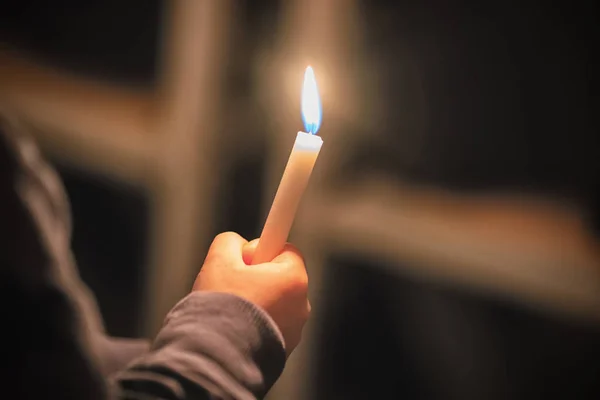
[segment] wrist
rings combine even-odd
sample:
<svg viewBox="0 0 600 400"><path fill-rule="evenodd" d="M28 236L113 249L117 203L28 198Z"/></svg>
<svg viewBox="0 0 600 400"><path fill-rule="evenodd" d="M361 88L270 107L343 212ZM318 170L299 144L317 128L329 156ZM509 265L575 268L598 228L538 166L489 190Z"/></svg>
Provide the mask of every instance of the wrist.
<svg viewBox="0 0 600 400"><path fill-rule="evenodd" d="M277 325L264 309L239 296L227 293L197 291L190 294L180 301L166 317L164 326L156 339L153 348L159 350L175 340L174 335L184 335L189 337L183 339L190 343L188 347L193 347L193 351L200 351L207 357L221 363L230 365L232 375L236 376L256 393L265 392L271 387L282 372L286 359L284 339ZM247 374L247 367L253 365L258 368L261 374Z"/></svg>

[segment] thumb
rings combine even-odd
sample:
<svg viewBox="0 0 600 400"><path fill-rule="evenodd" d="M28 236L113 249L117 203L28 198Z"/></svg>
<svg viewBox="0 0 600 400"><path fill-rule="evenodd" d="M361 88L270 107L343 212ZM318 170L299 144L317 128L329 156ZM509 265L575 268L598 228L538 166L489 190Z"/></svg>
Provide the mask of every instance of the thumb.
<svg viewBox="0 0 600 400"><path fill-rule="evenodd" d="M242 257L245 264L250 265L252 264L252 260L255 252L258 245L259 239L255 239L245 244L242 249Z"/></svg>
<svg viewBox="0 0 600 400"><path fill-rule="evenodd" d="M206 260L217 257L220 259L231 260L235 262L239 262L240 253L243 248L243 246L247 244L246 240L238 234L234 232L224 232L215 237L208 251L206 258Z"/></svg>

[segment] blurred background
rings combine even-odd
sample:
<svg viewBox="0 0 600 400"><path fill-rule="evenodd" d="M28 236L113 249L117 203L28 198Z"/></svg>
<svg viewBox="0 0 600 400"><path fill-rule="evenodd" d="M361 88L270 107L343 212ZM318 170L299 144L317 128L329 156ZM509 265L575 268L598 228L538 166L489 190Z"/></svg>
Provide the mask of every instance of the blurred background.
<svg viewBox="0 0 600 400"><path fill-rule="evenodd" d="M305 339L270 396L274 399L312 399L313 371L319 371L326 333L337 328L326 324L356 308L351 299L366 299L385 288L360 274L384 274L373 281L416 280L419 293L441 292L467 320L483 310L493 324L512 325L525 307L547 318L534 329L559 335L537 351L542 354L565 338L563 326L586 322L574 335L584 344L567 354L588 354L568 361L577 367L588 366L586 378L600 371L597 363L585 364L599 354L597 319L600 314L600 266L597 240L600 143L597 127L597 88L592 53L596 14L593 9L521 9L509 4L460 9L449 4L429 7L410 2L342 0L131 1L8 0L0 8L0 105L21 116L65 181L74 217L73 248L83 279L95 293L110 334L129 337L154 335L171 306L188 291L214 234L231 229L248 238L258 237L297 131L301 129L300 92L305 66L314 67L322 98L323 122L320 133L325 143L290 238L305 252L311 278L311 299L315 313ZM376 304L412 304L415 309L387 310L408 325L424 320L419 315L446 315L437 308L434 314L418 297L372 301ZM424 330L449 330L456 324L435 319L439 325L425 325ZM365 285L342 284L339 278L348 275ZM400 282L391 292L415 292ZM474 379L473 363L459 379ZM358 361L368 365L373 353Z"/></svg>

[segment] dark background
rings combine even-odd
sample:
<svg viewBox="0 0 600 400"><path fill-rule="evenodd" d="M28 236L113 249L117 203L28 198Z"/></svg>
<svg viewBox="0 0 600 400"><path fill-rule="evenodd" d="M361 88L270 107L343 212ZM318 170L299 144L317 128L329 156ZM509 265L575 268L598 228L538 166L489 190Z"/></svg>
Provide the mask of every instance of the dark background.
<svg viewBox="0 0 600 400"><path fill-rule="evenodd" d="M598 14L594 2L571 2L559 6L525 7L511 1L472 6L439 2L425 14L417 2L362 1L361 14L366 23L364 57L370 59L368 74L378 78L370 95L384 99L384 119L363 135L368 138L349 158L339 178L351 180L360 173L376 170L400 181L424 182L463 191L506 189L571 197L596 211L596 218L589 220L598 227L600 159L597 155L600 144L597 121L598 91L595 55ZM0 6L0 40L28 51L43 61L83 75L128 85L151 86L156 83L163 1L149 0L68 1L10 0ZM148 226L148 200L144 192L59 164L74 212L74 249L82 275L97 296L111 334L130 336L137 334L136 308L140 293ZM227 102L254 105L255 86L248 67L264 47L272 42L281 1L236 1L239 24L232 60L227 66ZM258 236L260 229L263 158L248 155L221 179L215 231L234 230L249 238ZM254 121L248 121L248 129L260 129ZM556 77L569 76L568 84Z"/></svg>

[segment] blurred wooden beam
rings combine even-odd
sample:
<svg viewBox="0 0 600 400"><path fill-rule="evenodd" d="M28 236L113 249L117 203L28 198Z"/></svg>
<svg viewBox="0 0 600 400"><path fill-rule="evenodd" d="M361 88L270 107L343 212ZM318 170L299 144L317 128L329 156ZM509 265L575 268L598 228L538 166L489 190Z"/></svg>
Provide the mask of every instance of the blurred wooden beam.
<svg viewBox="0 0 600 400"><path fill-rule="evenodd" d="M219 151L217 138L223 75L232 5L230 1L192 0L169 2L162 60L161 82L158 89L159 101L157 128L159 132L156 169L159 179L153 183L153 225L150 245L151 253L149 271L149 282L146 293L147 315L146 333L151 334L160 328L165 315L176 302L189 292L192 280L199 271L203 255L211 240L217 181L222 160L218 158Z"/></svg>
<svg viewBox="0 0 600 400"><path fill-rule="evenodd" d="M427 190L393 184L382 178L371 178L348 191L314 198L304 209L300 217L299 229L321 248L317 252L359 252L391 267L396 273L406 273L429 279L447 281L474 290L487 292L496 296L515 299L521 303L551 313L587 318L600 319L600 248L590 235L586 236L583 217L563 205L512 196L461 196L439 190Z"/></svg>
<svg viewBox="0 0 600 400"><path fill-rule="evenodd" d="M32 127L38 141L47 153L77 166L135 184L145 180L146 166L153 150L151 126L154 106L153 96L150 91L129 89L74 76L64 71L37 63L14 51L0 48L0 104L11 109Z"/></svg>

